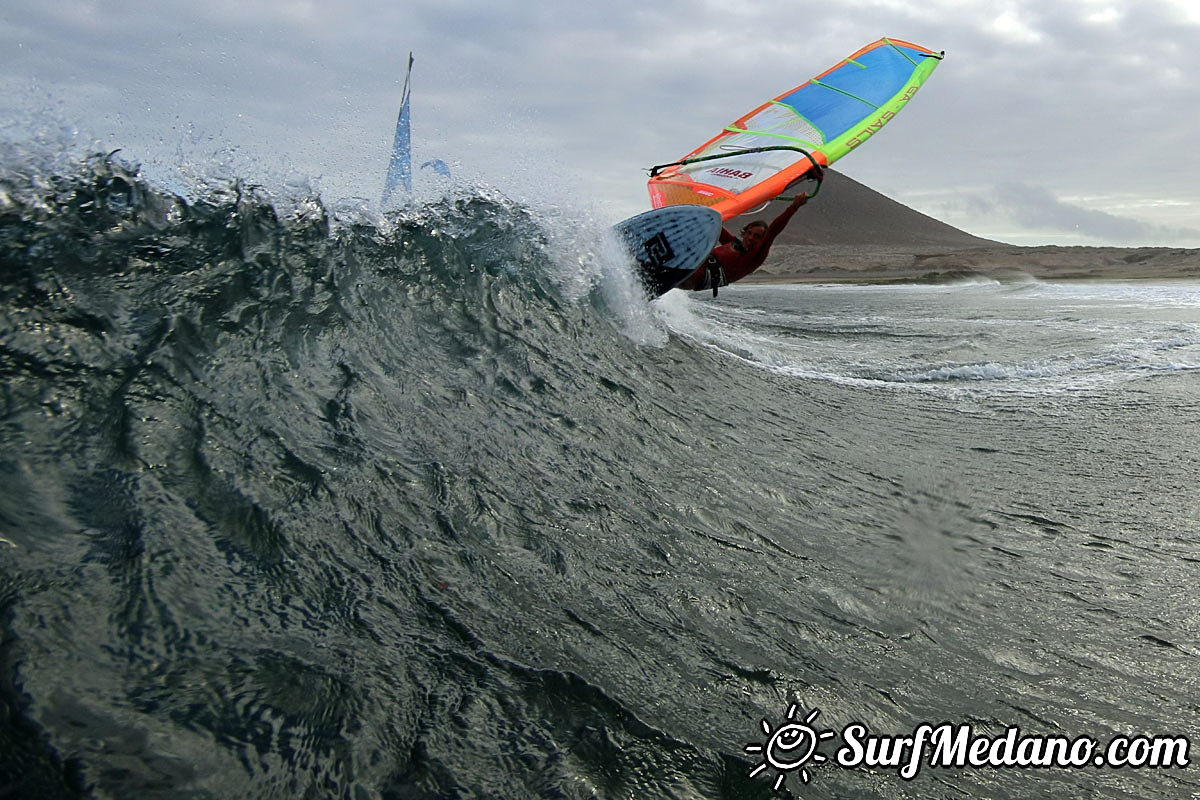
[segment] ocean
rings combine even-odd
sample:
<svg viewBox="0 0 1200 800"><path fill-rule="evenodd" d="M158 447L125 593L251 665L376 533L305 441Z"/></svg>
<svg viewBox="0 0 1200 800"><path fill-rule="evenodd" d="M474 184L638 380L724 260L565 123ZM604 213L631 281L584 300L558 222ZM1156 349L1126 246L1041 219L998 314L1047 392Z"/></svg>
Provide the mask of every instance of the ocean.
<svg viewBox="0 0 1200 800"><path fill-rule="evenodd" d="M282 200L238 180L177 195L123 164L99 157L52 173L8 165L0 178L0 711L0 797L74 798L1165 798L1200 797L1194 750L1200 705L1200 282L961 283L944 285L745 285L645 302L628 267L594 230L484 190L465 190L385 216L335 213L313 196Z"/></svg>

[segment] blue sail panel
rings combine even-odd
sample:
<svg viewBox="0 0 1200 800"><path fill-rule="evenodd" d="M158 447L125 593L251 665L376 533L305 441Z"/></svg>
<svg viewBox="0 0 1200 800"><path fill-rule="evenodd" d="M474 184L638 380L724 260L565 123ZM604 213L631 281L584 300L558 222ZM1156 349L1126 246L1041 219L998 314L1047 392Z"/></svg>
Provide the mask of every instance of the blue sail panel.
<svg viewBox="0 0 1200 800"><path fill-rule="evenodd" d="M410 52L402 96L402 101L394 138L393 148L386 179L382 203L387 204L397 189L403 187L404 192L412 193L410 99L410 82L413 58Z"/></svg>

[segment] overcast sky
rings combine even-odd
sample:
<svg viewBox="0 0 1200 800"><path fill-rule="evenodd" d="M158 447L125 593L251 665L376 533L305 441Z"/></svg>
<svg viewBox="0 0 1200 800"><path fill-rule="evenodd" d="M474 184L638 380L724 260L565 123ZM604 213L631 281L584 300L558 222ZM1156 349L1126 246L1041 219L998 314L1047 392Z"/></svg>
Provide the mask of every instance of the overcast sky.
<svg viewBox="0 0 1200 800"><path fill-rule="evenodd" d="M415 53L412 118L415 163L435 157L449 162L457 178L539 206L620 218L649 208L645 168L681 157L741 114L822 71L867 43L888 35L946 52L946 58L913 102L882 132L835 167L878 192L976 235L1021 244L1161 245L1200 248L1200 5L1193 0L1094 1L1090 0L844 0L836 4L775 0L716 3L711 0L375 0L6 0L0 15L1 132L9 139L118 148L153 174L184 165L186 174L226 170L256 181L311 180L327 197L380 197L409 50Z"/></svg>

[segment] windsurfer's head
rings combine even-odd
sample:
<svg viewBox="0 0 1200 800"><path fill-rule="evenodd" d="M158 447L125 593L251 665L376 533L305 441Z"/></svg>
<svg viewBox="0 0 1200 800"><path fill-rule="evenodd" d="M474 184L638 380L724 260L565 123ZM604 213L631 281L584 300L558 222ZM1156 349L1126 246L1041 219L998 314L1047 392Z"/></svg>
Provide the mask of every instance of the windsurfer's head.
<svg viewBox="0 0 1200 800"><path fill-rule="evenodd" d="M748 251L756 249L762 242L765 239L768 228L767 224L760 220L749 222L742 230L741 235L741 243L743 248Z"/></svg>

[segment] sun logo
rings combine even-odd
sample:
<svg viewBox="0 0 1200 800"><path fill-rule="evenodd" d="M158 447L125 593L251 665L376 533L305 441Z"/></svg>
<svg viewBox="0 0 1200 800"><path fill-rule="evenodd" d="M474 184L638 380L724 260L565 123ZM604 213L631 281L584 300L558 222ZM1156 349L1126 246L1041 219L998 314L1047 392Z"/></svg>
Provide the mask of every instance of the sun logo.
<svg viewBox="0 0 1200 800"><path fill-rule="evenodd" d="M755 778L769 767L775 768L778 773L772 789L777 792L782 788L789 772L798 771L803 783L807 784L812 779L805 766L809 761L820 763L828 759L816 751L822 740L836 736L835 732L828 730L817 733L811 725L821 712L815 707L802 722L786 722L774 731L768 720L764 718L761 722L762 731L767 738L763 744L749 743L744 748L746 753L763 754L763 762L757 765L749 772L748 777ZM794 720L801 709L798 704L792 703L786 714L786 720Z"/></svg>

